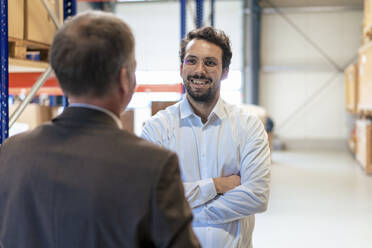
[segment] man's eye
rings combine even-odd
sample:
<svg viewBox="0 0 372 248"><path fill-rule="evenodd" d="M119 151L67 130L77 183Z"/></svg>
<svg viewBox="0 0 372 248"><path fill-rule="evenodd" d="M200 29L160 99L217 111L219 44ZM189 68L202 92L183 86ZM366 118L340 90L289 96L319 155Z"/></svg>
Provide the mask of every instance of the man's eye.
<svg viewBox="0 0 372 248"><path fill-rule="evenodd" d="M194 59L186 59L185 62L187 64L195 64L196 62L196 60Z"/></svg>
<svg viewBox="0 0 372 248"><path fill-rule="evenodd" d="M205 65L208 66L216 66L217 64L217 63L213 61L207 61L209 60L205 61Z"/></svg>

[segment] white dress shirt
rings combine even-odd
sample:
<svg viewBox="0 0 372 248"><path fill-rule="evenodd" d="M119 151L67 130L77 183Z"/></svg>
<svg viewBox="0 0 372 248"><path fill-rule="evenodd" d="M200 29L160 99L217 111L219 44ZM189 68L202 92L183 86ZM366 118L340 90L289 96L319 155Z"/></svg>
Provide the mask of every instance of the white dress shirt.
<svg viewBox="0 0 372 248"><path fill-rule="evenodd" d="M254 226L254 214L266 210L269 196L270 170L270 154L267 136L262 123L255 115L225 102L220 98L208 118L207 122L203 124L200 117L194 113L185 95L180 102L158 113L146 122L142 133L142 137L154 143L158 144L176 152L179 156L182 179L184 183L185 195L193 211L194 218L193 228L203 247L209 248L227 248L234 247L245 248L252 247L252 233ZM231 175L236 174L241 175L241 185L222 195L217 194L212 178Z"/></svg>

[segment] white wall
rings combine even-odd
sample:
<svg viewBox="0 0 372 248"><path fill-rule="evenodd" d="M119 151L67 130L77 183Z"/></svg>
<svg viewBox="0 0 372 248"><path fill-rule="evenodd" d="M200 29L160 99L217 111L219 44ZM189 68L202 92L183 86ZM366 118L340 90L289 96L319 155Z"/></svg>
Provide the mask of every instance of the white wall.
<svg viewBox="0 0 372 248"><path fill-rule="evenodd" d="M262 20L262 35L261 58L262 70L260 76L260 102L268 111L275 121L276 127L275 131L278 136L285 139L345 139L347 135L347 124L344 100L344 78L342 72L337 73L331 65L301 36L279 16L274 14L264 14ZM329 57L337 63L339 67L343 67L357 56L357 52L360 45L362 15L362 11L345 11L343 12L305 13L293 14L286 15L327 53ZM301 108L309 97L320 91L305 107ZM297 66L306 68L309 70L293 70ZM279 71L271 71L266 68L279 68ZM289 121L288 116L294 116Z"/></svg>
<svg viewBox="0 0 372 248"><path fill-rule="evenodd" d="M136 42L136 48L137 70L142 71L152 70L165 71L178 70L179 66L178 58L179 32L179 17L178 4L175 2L154 2L156 3L118 4L116 11L117 15L130 25L135 36Z"/></svg>

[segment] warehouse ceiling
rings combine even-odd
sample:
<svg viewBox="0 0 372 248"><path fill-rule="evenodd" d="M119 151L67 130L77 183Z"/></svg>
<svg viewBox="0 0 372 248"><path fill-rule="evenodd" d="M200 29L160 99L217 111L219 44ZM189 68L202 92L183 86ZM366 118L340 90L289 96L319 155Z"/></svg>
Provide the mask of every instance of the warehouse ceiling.
<svg viewBox="0 0 372 248"><path fill-rule="evenodd" d="M272 6L284 8L289 7L306 7L327 6L345 6L362 7L363 5L363 0L260 0L260 3L261 7L267 8L271 8Z"/></svg>

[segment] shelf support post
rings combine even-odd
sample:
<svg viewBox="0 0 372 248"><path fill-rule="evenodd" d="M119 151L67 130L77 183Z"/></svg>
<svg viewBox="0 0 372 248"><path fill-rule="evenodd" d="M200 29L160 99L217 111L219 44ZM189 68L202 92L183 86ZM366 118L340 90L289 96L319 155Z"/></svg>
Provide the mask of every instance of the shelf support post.
<svg viewBox="0 0 372 248"><path fill-rule="evenodd" d="M215 25L215 0L211 0L210 6L211 6L210 22L212 27L216 26Z"/></svg>
<svg viewBox="0 0 372 248"><path fill-rule="evenodd" d="M201 28L203 25L203 0L196 0L196 20L197 28Z"/></svg>
<svg viewBox="0 0 372 248"><path fill-rule="evenodd" d="M77 11L77 1L75 0L63 0L63 14L64 20L72 16L76 15ZM62 103L63 107L67 107L68 105L68 99L64 94L62 97Z"/></svg>
<svg viewBox="0 0 372 248"><path fill-rule="evenodd" d="M180 0L180 18L181 18L180 22L181 26L180 35L181 40L185 37L186 31L186 0Z"/></svg>
<svg viewBox="0 0 372 248"><path fill-rule="evenodd" d="M243 69L242 75L243 99L243 103L254 104L259 105L259 81L260 59L260 38L261 16L261 9L258 3L258 0L244 0L243 27Z"/></svg>
<svg viewBox="0 0 372 248"><path fill-rule="evenodd" d="M8 63L8 0L0 0L0 44L0 78L1 82L0 89L0 129L1 133L0 138L0 144L2 144L4 140L8 137L9 133L9 128L8 124L9 114L8 104L9 98L9 86Z"/></svg>

